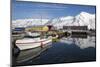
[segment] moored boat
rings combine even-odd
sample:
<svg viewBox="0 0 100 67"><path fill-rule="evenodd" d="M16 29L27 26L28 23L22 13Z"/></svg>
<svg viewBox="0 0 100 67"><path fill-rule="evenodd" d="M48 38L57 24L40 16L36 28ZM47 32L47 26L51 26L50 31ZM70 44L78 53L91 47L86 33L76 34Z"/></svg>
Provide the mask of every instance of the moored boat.
<svg viewBox="0 0 100 67"><path fill-rule="evenodd" d="M46 46L45 45L52 42L52 39L48 37L49 38L40 38L40 36L36 36L34 37L29 37L21 39L16 40L16 42L15 43L17 47L21 50L32 49L33 48Z"/></svg>

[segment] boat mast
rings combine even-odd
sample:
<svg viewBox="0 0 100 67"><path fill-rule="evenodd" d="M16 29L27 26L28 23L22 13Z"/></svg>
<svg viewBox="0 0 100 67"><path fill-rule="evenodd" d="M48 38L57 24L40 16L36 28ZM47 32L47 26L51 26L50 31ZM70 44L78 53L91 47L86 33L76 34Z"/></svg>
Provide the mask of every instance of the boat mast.
<svg viewBox="0 0 100 67"><path fill-rule="evenodd" d="M40 38L44 38L43 37L42 27L42 14L40 18L41 18L40 22L41 21L40 27L42 29L40 30L41 32Z"/></svg>
<svg viewBox="0 0 100 67"><path fill-rule="evenodd" d="M41 16L41 26L42 24L42 14Z"/></svg>

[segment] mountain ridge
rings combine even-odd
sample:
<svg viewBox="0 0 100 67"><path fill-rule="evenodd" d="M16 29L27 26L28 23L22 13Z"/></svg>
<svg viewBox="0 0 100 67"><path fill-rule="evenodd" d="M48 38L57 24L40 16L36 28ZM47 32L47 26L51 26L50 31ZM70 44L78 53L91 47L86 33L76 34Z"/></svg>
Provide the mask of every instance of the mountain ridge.
<svg viewBox="0 0 100 67"><path fill-rule="evenodd" d="M57 29L62 28L64 27L62 26L88 26L88 29L95 29L95 14L91 14L86 12L81 12L81 13L75 16L68 16L62 17L51 19L23 19L13 20L12 22L12 26L13 28L18 27L24 27L33 26L46 25L54 25L52 26L59 28Z"/></svg>

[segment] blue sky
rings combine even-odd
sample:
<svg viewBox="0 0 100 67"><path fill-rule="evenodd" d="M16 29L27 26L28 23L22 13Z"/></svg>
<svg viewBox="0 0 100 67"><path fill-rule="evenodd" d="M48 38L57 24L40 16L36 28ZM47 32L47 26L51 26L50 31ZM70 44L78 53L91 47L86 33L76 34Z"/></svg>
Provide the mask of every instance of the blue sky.
<svg viewBox="0 0 100 67"><path fill-rule="evenodd" d="M75 5L71 5L67 4L69 5L65 4L67 5L63 4L55 4L41 3L27 2L17 2L13 1L12 4L12 18L13 20L18 19L33 18L41 18L42 15L42 18L46 19L50 19L59 17L68 16L74 16L80 13L81 12L87 12L93 14L95 14L96 10L95 11L95 6L89 6Z"/></svg>

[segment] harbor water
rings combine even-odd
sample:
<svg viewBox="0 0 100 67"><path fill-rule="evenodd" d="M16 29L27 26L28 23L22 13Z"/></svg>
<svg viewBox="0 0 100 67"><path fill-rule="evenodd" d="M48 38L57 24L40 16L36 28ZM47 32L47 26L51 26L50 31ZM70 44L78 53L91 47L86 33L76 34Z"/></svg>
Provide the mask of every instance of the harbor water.
<svg viewBox="0 0 100 67"><path fill-rule="evenodd" d="M76 37L72 36L73 37L69 36L71 37L65 37L61 38L58 42L54 42L51 44L43 48L40 47L33 49L22 51L19 52L16 57L13 57L13 60L16 61L12 63L15 64L17 66L31 65L35 65L50 64L64 63L79 62L92 61L96 61L96 45L95 36L81 36L83 37L79 36L80 37L74 36Z"/></svg>

